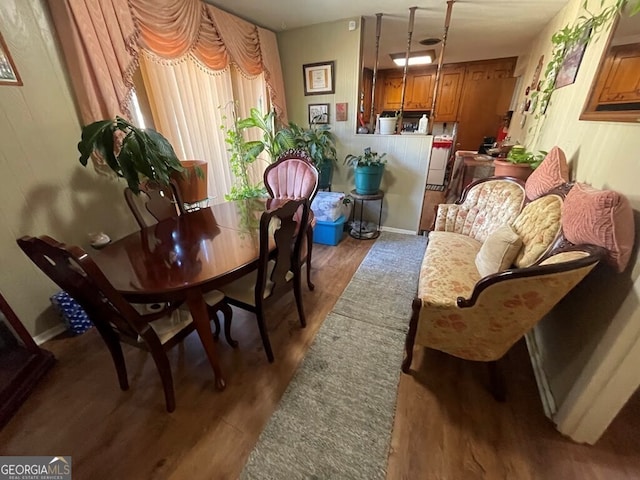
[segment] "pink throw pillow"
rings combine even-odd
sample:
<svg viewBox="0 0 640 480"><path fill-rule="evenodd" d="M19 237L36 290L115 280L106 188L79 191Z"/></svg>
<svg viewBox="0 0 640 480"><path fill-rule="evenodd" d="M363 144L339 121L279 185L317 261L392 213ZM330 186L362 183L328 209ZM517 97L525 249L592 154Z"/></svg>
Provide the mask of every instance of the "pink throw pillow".
<svg viewBox="0 0 640 480"><path fill-rule="evenodd" d="M564 152L559 147L555 146L550 150L541 164L533 172L528 178L526 182L525 189L526 195L529 200L533 200L543 195L553 189L565 183L569 182L569 171L568 166Z"/></svg>
<svg viewBox="0 0 640 480"><path fill-rule="evenodd" d="M604 247L607 251L607 261L617 268L621 272L625 269L630 257L634 241L634 221L632 208L627 198L617 192L609 190L598 190L586 184L576 183L567 195L563 205L562 214L562 224L565 237L574 244L592 244Z"/></svg>

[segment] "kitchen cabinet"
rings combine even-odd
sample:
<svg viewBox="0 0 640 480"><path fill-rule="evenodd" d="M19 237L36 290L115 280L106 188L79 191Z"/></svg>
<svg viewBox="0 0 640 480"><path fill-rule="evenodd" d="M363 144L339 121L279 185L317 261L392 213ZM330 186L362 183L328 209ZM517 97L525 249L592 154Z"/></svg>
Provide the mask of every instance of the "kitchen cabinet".
<svg viewBox="0 0 640 480"><path fill-rule="evenodd" d="M461 134L466 146L460 148L475 150L484 136L492 136L496 133L500 120L508 108L515 83L512 77L517 58L516 57L444 65L442 69L435 111L430 117L434 122L463 122L467 132L462 134L461 129L463 125L459 124L458 134ZM436 77L436 67L432 65L424 67L410 67L407 74L405 97L405 110L431 110ZM403 69L379 70L376 85L376 114L385 111L399 111L401 106Z"/></svg>
<svg viewBox="0 0 640 480"><path fill-rule="evenodd" d="M432 105L434 84L435 82L435 67L431 66L426 68L410 68L407 73L405 96L405 110L430 110ZM376 88L376 112L379 113L386 110L399 111L401 107L402 93L402 84L403 72L401 68L398 70L380 70Z"/></svg>
<svg viewBox="0 0 640 480"><path fill-rule="evenodd" d="M430 110L432 106L433 94L435 79L435 72L417 72L412 74L411 94L409 100L405 104L407 109L426 110Z"/></svg>
<svg viewBox="0 0 640 480"><path fill-rule="evenodd" d="M603 70L604 83L601 89L598 100L598 105L614 105L636 103L640 102L640 77L637 72L640 72L640 43L612 47L610 56L608 57Z"/></svg>
<svg viewBox="0 0 640 480"><path fill-rule="evenodd" d="M385 73L381 79L380 84L382 95L380 96L381 102L381 108L377 110L377 114L384 110L400 110L402 95L402 81L403 77L402 73L392 72L394 73ZM409 84L410 77L407 78Z"/></svg>
<svg viewBox="0 0 640 480"><path fill-rule="evenodd" d="M433 116L435 122L454 122L457 120L461 94L465 72L465 65L460 66L443 66L440 83L438 89L435 112Z"/></svg>

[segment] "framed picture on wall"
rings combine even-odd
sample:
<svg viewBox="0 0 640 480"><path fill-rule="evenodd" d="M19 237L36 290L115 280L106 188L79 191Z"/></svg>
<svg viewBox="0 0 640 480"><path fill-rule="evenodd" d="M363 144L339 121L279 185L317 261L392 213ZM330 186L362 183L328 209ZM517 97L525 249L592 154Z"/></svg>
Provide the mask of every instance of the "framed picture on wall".
<svg viewBox="0 0 640 480"><path fill-rule="evenodd" d="M560 88L574 83L587 45L588 34L570 49L565 52L565 55L557 74L555 84L555 89Z"/></svg>
<svg viewBox="0 0 640 480"><path fill-rule="evenodd" d="M19 86L23 85L21 79L5 42L0 32L0 85L10 85Z"/></svg>
<svg viewBox="0 0 640 480"><path fill-rule="evenodd" d="M331 94L335 93L334 76L334 61L330 61L303 65L304 85L304 91L305 95Z"/></svg>
<svg viewBox="0 0 640 480"><path fill-rule="evenodd" d="M308 108L309 118L309 124L329 124L329 103L324 103L322 104L309 104Z"/></svg>

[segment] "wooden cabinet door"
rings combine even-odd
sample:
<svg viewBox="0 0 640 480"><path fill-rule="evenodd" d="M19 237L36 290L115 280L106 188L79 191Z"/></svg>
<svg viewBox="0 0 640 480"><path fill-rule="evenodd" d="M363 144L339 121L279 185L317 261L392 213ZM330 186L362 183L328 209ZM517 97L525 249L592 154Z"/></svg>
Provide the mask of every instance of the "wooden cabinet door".
<svg viewBox="0 0 640 480"><path fill-rule="evenodd" d="M398 75L385 75L382 85L382 110L400 110L402 93L402 74ZM407 78L407 92L409 89L409 78Z"/></svg>
<svg viewBox="0 0 640 480"><path fill-rule="evenodd" d="M460 66L449 68L443 67L442 75L438 91L434 120L438 122L445 122L456 121L458 117L458 107L460 103L460 99L465 71L465 66Z"/></svg>
<svg viewBox="0 0 640 480"><path fill-rule="evenodd" d="M433 72L424 72L412 74L412 86L411 95L405 103L405 108L423 110L431 109L433 96L433 92L435 76Z"/></svg>
<svg viewBox="0 0 640 480"><path fill-rule="evenodd" d="M608 60L608 66L609 70L605 77L605 82L599 97L598 104L604 104L633 103L640 102L640 44L629 44L611 48L611 56Z"/></svg>

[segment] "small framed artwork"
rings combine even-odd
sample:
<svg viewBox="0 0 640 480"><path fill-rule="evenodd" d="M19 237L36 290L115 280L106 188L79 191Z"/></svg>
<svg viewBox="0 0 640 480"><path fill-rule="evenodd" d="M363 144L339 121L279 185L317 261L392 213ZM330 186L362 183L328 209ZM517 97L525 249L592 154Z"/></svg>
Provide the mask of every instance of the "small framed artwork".
<svg viewBox="0 0 640 480"><path fill-rule="evenodd" d="M23 85L21 79L5 42L1 34L0 35L0 85L10 85L19 86Z"/></svg>
<svg viewBox="0 0 640 480"><path fill-rule="evenodd" d="M328 102L323 104L308 104L309 122L310 125L315 124L329 124L329 106Z"/></svg>
<svg viewBox="0 0 640 480"><path fill-rule="evenodd" d="M346 103L336 103L336 121L345 121L347 120L348 108L348 103L344 102Z"/></svg>
<svg viewBox="0 0 640 480"><path fill-rule="evenodd" d="M587 33L584 38L566 52L557 74L555 84L555 89L560 88L574 83L587 45L588 33Z"/></svg>
<svg viewBox="0 0 640 480"><path fill-rule="evenodd" d="M303 65L304 85L304 92L305 96L310 95L327 94L331 94L335 93L334 76L334 61L330 61Z"/></svg>

